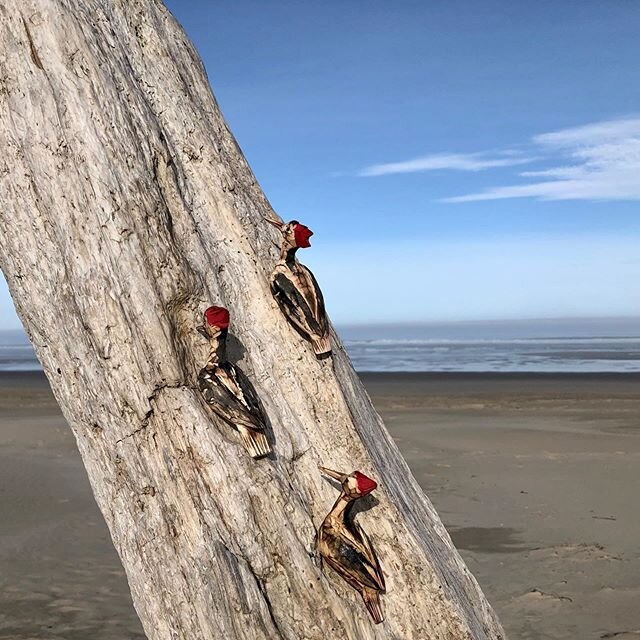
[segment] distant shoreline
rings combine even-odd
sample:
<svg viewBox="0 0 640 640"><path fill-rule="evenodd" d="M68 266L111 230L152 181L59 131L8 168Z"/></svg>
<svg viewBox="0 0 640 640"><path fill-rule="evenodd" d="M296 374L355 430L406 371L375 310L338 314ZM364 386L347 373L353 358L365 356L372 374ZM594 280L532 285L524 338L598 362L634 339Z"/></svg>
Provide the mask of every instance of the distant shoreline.
<svg viewBox="0 0 640 640"><path fill-rule="evenodd" d="M435 371L416 372L398 371L381 372L377 371L357 371L359 377L364 381L375 383L391 380L397 383L403 382L442 381L493 381L491 382L534 380L550 382L555 380L559 382L580 381L640 381L640 372L501 372L489 371L485 372ZM30 371L0 371L0 384L37 383L47 384L46 376L40 369Z"/></svg>
<svg viewBox="0 0 640 640"><path fill-rule="evenodd" d="M441 323L429 323L382 325L338 326L336 331L356 370L366 376L369 372L390 373L401 372L434 375L475 375L504 374L512 377L517 374L528 375L628 374L640 373L640 318L583 319ZM24 333L0 331L0 371L38 371L38 364L35 354Z"/></svg>

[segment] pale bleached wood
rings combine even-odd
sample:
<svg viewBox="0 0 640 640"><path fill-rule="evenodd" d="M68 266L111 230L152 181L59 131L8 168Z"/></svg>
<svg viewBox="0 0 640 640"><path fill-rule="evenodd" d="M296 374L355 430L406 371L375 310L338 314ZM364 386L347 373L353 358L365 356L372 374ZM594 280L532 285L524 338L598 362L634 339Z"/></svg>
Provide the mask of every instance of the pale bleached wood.
<svg viewBox="0 0 640 640"><path fill-rule="evenodd" d="M127 573L135 605L149 639L179 639L495 639L505 637L496 618L388 434L337 340L334 358L320 362L282 316L269 290L269 275L277 259L277 233L261 219L272 212L225 123L212 96L201 61L181 29L159 0L3 0L0 4L0 208L1 264L19 313L76 439L98 502ZM319 475L319 462L345 472L358 468L379 481L378 505L357 516L375 544L387 579L388 594L381 599L387 621L374 627L358 595L329 570L320 568L314 553L315 530L336 498L337 490ZM195 380L208 348L193 328L210 302L232 309L236 356L262 396L275 438L275 458L256 461L249 458L232 430L218 421L199 396ZM225 27L222 7L210 35Z"/></svg>

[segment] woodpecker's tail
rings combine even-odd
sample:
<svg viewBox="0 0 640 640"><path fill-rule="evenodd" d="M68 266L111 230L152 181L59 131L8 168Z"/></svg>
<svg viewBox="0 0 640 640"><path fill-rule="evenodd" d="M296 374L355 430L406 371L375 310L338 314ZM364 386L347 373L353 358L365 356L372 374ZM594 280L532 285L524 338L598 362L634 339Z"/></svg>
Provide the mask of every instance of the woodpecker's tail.
<svg viewBox="0 0 640 640"><path fill-rule="evenodd" d="M240 427L239 432L244 446L253 458L260 458L266 456L271 452L271 448L264 432Z"/></svg>
<svg viewBox="0 0 640 640"><path fill-rule="evenodd" d="M384 621L384 617L380 603L379 593L377 590L364 588L361 594L365 604L371 615L376 625Z"/></svg>
<svg viewBox="0 0 640 640"><path fill-rule="evenodd" d="M314 352L317 357L327 356L331 354L332 349L330 339L328 335L318 338L312 338L312 345Z"/></svg>

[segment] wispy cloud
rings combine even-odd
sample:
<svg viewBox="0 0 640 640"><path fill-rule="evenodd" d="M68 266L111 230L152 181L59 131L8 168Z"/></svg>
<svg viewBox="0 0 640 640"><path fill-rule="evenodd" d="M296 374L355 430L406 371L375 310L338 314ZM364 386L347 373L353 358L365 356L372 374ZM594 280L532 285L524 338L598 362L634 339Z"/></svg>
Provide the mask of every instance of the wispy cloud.
<svg viewBox="0 0 640 640"><path fill-rule="evenodd" d="M520 156L514 151L505 151L492 155L481 153L459 154L455 153L447 154L435 154L423 156L409 160L400 162L372 165L360 170L359 175L364 177L438 170L479 171L492 168L521 165L532 161L532 159Z"/></svg>
<svg viewBox="0 0 640 640"><path fill-rule="evenodd" d="M491 187L481 192L446 198L444 202L465 202L514 198L534 198L542 200L640 200L640 118L624 118L560 130L535 136L531 141L537 151L560 162L558 166L536 171L520 172L519 178L545 178L538 181L507 186Z"/></svg>
<svg viewBox="0 0 640 640"><path fill-rule="evenodd" d="M640 117L625 117L536 135L528 142L528 153L511 150L477 153L442 153L427 155L405 161L371 165L361 170L358 175L367 177L439 170L466 171L476 172L489 169L518 166L543 159L552 166L538 170L522 171L514 175L517 184L490 187L478 192L445 198L443 202L455 203L514 198L533 198L541 200L640 200Z"/></svg>

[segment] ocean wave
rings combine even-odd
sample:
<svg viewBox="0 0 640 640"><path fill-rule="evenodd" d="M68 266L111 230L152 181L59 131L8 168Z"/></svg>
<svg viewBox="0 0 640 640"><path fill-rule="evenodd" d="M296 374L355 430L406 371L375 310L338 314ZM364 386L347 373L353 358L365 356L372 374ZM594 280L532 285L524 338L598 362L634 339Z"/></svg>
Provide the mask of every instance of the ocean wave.
<svg viewBox="0 0 640 640"><path fill-rule="evenodd" d="M422 339L392 339L388 338L372 339L343 339L344 345L353 347L362 346L454 346L458 345L467 346L477 345L481 346L490 345L528 345L537 346L546 344L553 345L564 345L569 344L573 345L616 344L626 345L631 344L640 344L640 337L577 337L575 338L530 338L508 339L442 339L438 338Z"/></svg>
<svg viewBox="0 0 640 640"><path fill-rule="evenodd" d="M585 372L640 372L640 336L593 336L493 338L429 338L408 336L404 338L379 337L344 339L344 345L357 371L436 372L560 372L574 373ZM0 344L0 371L14 371L37 370L41 368L30 345L20 340L6 340L7 344Z"/></svg>

